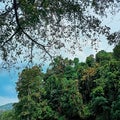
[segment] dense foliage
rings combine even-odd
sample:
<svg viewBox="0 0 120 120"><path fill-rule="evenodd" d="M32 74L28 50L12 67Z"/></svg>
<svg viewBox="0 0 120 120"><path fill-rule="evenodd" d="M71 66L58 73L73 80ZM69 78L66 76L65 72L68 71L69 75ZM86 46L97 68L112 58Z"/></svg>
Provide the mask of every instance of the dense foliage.
<svg viewBox="0 0 120 120"><path fill-rule="evenodd" d="M103 50L98 52L95 57L91 55L86 58L86 62L80 62L76 57L74 60L64 59L60 56L55 58L53 62L50 65L46 73L42 73L39 67L35 66L31 68L27 68L23 70L19 77L19 79L17 83L17 87L19 102L14 105L14 111L4 113L0 116L0 120L5 119L10 116L9 120L68 120L119 120L120 118L120 62L118 58L118 54L114 53L118 49L118 45L114 48L114 52L109 53ZM120 53L120 51L116 52Z"/></svg>
<svg viewBox="0 0 120 120"><path fill-rule="evenodd" d="M16 120L15 117L14 111L12 110L6 110L8 111L1 112L0 115L0 120Z"/></svg>

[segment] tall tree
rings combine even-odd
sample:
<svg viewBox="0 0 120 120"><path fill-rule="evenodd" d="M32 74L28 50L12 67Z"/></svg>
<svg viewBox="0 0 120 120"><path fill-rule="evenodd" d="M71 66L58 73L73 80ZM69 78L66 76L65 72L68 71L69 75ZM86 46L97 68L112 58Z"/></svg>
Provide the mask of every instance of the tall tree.
<svg viewBox="0 0 120 120"><path fill-rule="evenodd" d="M51 75L46 81L46 86L47 96L46 96L49 101L49 105L53 108L52 109L60 114L60 116L64 116L66 120L67 119L79 119L83 117L83 103L81 94L79 93L78 86L78 80L71 80L73 79L68 80L64 77L61 78L56 76L57 75Z"/></svg>
<svg viewBox="0 0 120 120"><path fill-rule="evenodd" d="M46 99L43 100L43 97L46 93L44 88L43 75L40 71L40 69L39 68L35 66L35 67L23 70L21 74L17 83L17 87L19 102L14 105L16 117L19 120L40 120L49 119L53 118L54 114L55 114L49 106Z"/></svg>

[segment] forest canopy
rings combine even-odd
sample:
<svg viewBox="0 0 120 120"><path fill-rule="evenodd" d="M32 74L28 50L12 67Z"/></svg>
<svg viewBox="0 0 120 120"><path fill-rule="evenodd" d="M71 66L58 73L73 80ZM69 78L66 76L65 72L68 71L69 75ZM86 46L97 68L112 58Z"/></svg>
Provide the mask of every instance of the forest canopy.
<svg viewBox="0 0 120 120"><path fill-rule="evenodd" d="M36 66L29 68L24 69L19 76L16 89L18 93L19 102L15 103L12 111L7 111L0 115L0 120L8 120L9 117L12 120L51 120L108 120L120 120L120 60L116 57L114 52L107 52L103 50L97 53L95 57L91 55L87 57L85 62L79 62L78 58L73 59L75 60L70 60L66 57L65 59L60 56L56 57L54 60L49 66L46 73L43 73L40 67ZM115 49L119 47L117 46Z"/></svg>

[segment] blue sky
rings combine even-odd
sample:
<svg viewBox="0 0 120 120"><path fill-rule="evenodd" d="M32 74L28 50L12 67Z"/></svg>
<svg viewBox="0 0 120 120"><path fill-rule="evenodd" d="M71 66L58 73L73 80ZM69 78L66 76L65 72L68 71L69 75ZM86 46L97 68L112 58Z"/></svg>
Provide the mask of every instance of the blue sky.
<svg viewBox="0 0 120 120"><path fill-rule="evenodd" d="M3 105L7 103L16 102L18 101L17 96L16 90L15 90L17 79L18 81L18 72L22 70L20 70L18 71L13 68L14 69L10 69L10 72L6 70L2 71L1 69L0 74L0 105ZM79 61L85 61L85 58L91 54L95 54L97 52L93 49L91 49L91 47L89 44L84 47L83 46L83 50L82 52L78 51L77 50L75 56L72 55L67 53L63 53L63 57L68 57L70 58L77 57L81 60ZM109 26L110 28L111 26L111 31L114 32L114 31L118 31L120 27L119 24L120 26L120 13L117 13L114 17L110 15L110 16L107 17L109 18L104 18L103 20L103 24L105 24ZM99 47L98 51L102 50L109 51L107 52L112 51L113 47L114 46L110 46L107 44L107 40L103 37L102 36L102 40L99 44ZM43 68L46 69L46 66L49 66L47 65Z"/></svg>
<svg viewBox="0 0 120 120"><path fill-rule="evenodd" d="M17 81L18 77L17 72L13 71L15 70L11 70L11 72L10 72L6 70L2 71L0 71L0 105L3 105L7 103L15 102L19 101L17 99L17 94L15 89L16 83L15 82Z"/></svg>

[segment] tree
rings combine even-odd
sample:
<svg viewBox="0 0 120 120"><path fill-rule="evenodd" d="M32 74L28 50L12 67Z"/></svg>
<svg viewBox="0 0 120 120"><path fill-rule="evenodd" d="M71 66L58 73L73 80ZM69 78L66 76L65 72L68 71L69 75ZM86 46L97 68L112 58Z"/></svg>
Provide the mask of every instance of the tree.
<svg viewBox="0 0 120 120"><path fill-rule="evenodd" d="M7 119L11 120L15 120L15 115L14 110L7 110L9 111L5 111L0 114L0 120L9 120Z"/></svg>
<svg viewBox="0 0 120 120"><path fill-rule="evenodd" d="M119 95L116 100L117 101L113 101L111 108L112 106L111 113L111 118L115 120L119 120L120 118L120 102L119 98L120 100Z"/></svg>
<svg viewBox="0 0 120 120"><path fill-rule="evenodd" d="M109 41L113 43L115 37L117 33L117 31L115 35L114 34L110 35L110 28L106 26L102 26L101 21L101 20L96 17L94 16L96 15L90 15L89 12L90 9L97 14L102 16L105 14L105 10L110 8L117 9L119 5L119 1L117 0L108 0L104 2L105 1L97 0L98 1L92 0L56 0L40 0L42 1L36 0L10 0L4 1L6 0L1 0L0 3L3 7L2 11L0 13L0 30L1 28L0 37L0 43L1 53L2 59L3 59L9 63L11 63L14 59L14 61L19 57L22 55L20 54L24 55L25 61L27 57L31 63L34 57L35 53L39 54L42 58L50 57L50 58L54 55L55 49L59 49L63 47L67 47L66 41L67 43L71 42L72 44L70 48L73 52L74 54L75 48L81 48L79 40L78 40L80 35L78 34L82 33L82 35L87 37L87 40L91 38L91 43L93 46L96 42L98 38L95 36L94 38L95 33L97 35L103 34L107 37Z"/></svg>
<svg viewBox="0 0 120 120"><path fill-rule="evenodd" d="M91 104L92 106L92 110L94 117L95 115L95 120L109 120L110 119L109 116L109 111L108 102L106 98L102 96L98 97L97 97L94 99L93 100Z"/></svg>
<svg viewBox="0 0 120 120"><path fill-rule="evenodd" d="M101 65L103 65L107 63L112 59L113 59L113 57L112 53L107 53L106 51L102 50L100 51L96 54L96 62L101 63Z"/></svg>
<svg viewBox="0 0 120 120"><path fill-rule="evenodd" d="M120 42L114 47L113 52L114 57L118 60L120 60Z"/></svg>
<svg viewBox="0 0 120 120"><path fill-rule="evenodd" d="M106 74L107 78L106 76L107 79L104 90L105 92L106 97L109 101L111 103L113 101L115 101L119 94L120 80L120 71L119 73L120 67L120 62L118 61L111 61L109 65L109 70Z"/></svg>
<svg viewBox="0 0 120 120"><path fill-rule="evenodd" d="M81 79L79 79L79 84L80 90L82 94L84 102L87 103L91 100L91 96L90 95L91 91L95 85L94 79L95 81L96 77L96 70L95 65L94 67L90 67L86 69L83 70Z"/></svg>
<svg viewBox="0 0 120 120"><path fill-rule="evenodd" d="M119 95L120 77L119 71L120 69L119 60L114 59L115 55L114 57L113 53L108 53L104 51L101 51L96 54L96 62L98 62L98 66L99 65L97 69L96 79L94 80L95 84L94 88L92 89L91 96L92 98L90 106L91 105L92 105L90 109L92 113L96 120L105 120L114 119L115 120L119 119L119 107L116 106L119 106Z"/></svg>
<svg viewBox="0 0 120 120"><path fill-rule="evenodd" d="M43 74L41 73L39 68L35 66L36 67L30 68L28 68L22 71L21 76L20 74L19 79L17 83L17 87L19 102L14 105L16 117L19 120L23 119L26 120L37 120L52 119L55 114L54 112L48 104L48 101L42 98L44 97L46 93L44 87Z"/></svg>
<svg viewBox="0 0 120 120"><path fill-rule="evenodd" d="M94 65L95 61L94 56L92 55L91 55L86 58L86 62L90 68L91 67Z"/></svg>
<svg viewBox="0 0 120 120"><path fill-rule="evenodd" d="M44 79L45 83L45 87L47 94L46 99L50 100L49 101L49 103L53 110L58 112L61 115L59 116L63 116L67 119L79 119L83 117L83 111L84 107L83 105L82 96L80 92L79 92L77 76L77 71L75 71L76 67L76 64L78 64L78 60L77 59L73 61L77 61L75 63L71 60L69 60L66 58L64 59L59 56L59 57L56 58L51 65L52 65L52 67L48 69L46 74L45 75Z"/></svg>
<svg viewBox="0 0 120 120"><path fill-rule="evenodd" d="M76 119L80 118L79 119L83 117L83 103L81 94L79 93L78 86L78 81L76 80L67 80L67 79L63 77L63 78L58 77L55 75L51 75L46 81L46 88L47 94L46 98L49 100L49 104L54 111L58 112L60 116L64 116L67 119Z"/></svg>

